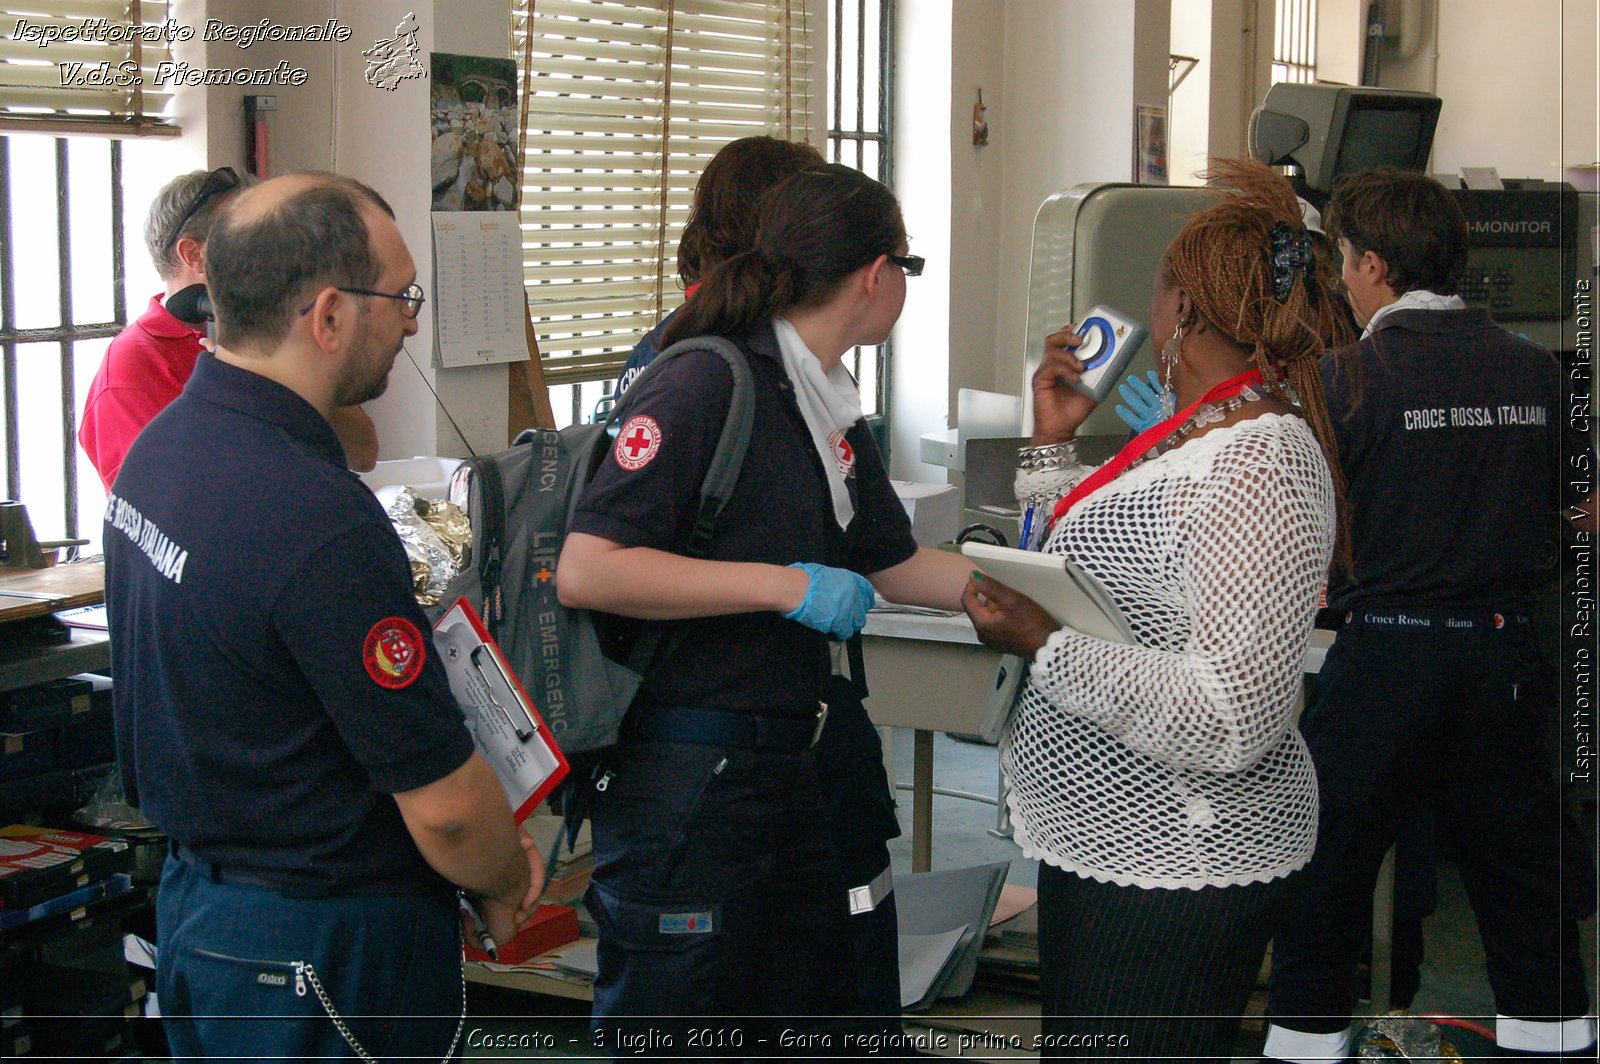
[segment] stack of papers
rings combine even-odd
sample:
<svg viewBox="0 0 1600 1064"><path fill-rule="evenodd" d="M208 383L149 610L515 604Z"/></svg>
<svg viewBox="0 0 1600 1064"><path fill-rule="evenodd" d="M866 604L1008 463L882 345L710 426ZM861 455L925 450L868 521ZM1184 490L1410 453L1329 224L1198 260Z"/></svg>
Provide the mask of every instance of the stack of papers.
<svg viewBox="0 0 1600 1064"><path fill-rule="evenodd" d="M971 988L984 938L1009 869L1008 861L985 865L895 876L895 892L899 931L902 1007L911 1010L926 1009L941 997L961 997Z"/></svg>

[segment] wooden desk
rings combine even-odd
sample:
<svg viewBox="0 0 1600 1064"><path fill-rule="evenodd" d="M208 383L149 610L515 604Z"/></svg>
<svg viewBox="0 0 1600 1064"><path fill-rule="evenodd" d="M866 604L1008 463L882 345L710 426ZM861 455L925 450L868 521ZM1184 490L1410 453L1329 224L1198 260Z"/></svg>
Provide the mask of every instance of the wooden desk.
<svg viewBox="0 0 1600 1064"><path fill-rule="evenodd" d="M73 630L71 642L51 646L5 639L6 624L44 616L57 611L98 604L104 600L104 564L98 562L67 564L39 570L11 571L0 576L0 692L79 673L108 669L110 662L109 636L103 631Z"/></svg>
<svg viewBox="0 0 1600 1064"><path fill-rule="evenodd" d="M98 604L104 601L104 564L100 562L66 564L38 570L0 570L0 623L30 619L66 609Z"/></svg>

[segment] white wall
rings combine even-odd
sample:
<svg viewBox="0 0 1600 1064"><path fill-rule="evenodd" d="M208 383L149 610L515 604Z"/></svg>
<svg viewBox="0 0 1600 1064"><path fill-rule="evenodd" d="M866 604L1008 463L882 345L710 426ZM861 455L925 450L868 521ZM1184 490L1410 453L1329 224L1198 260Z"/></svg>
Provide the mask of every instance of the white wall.
<svg viewBox="0 0 1600 1064"><path fill-rule="evenodd" d="M1171 50L1173 54L1191 57L1199 60L1171 96L1168 139L1169 151L1169 182L1175 185L1199 183L1194 175L1205 168L1210 136L1213 0L1171 0Z"/></svg>
<svg viewBox="0 0 1600 1064"><path fill-rule="evenodd" d="M1405 58L1397 56L1393 42L1385 46L1380 78L1385 86L1435 92L1443 102L1430 170L1452 175L1464 166L1494 166L1502 176L1560 180L1562 166L1596 161L1600 156L1596 100L1600 74L1600 41L1596 37L1598 0L1522 0L1514 5L1493 0L1412 0L1420 10L1423 39L1415 55Z"/></svg>
<svg viewBox="0 0 1600 1064"><path fill-rule="evenodd" d="M896 182L912 251L928 259L923 275L908 282L906 304L893 338L894 364L890 372L891 467L899 478L943 482L944 470L918 462L918 434L945 427L950 409L946 385L950 378L949 310L952 284L967 271L954 261L951 173L954 159L972 150L968 134L964 149L957 129L959 105L950 109L940 106L945 95L929 88L952 84L952 0L921 0L899 6L897 24L897 88L894 117Z"/></svg>
<svg viewBox="0 0 1600 1064"><path fill-rule="evenodd" d="M1165 104L1165 73L1169 31L1164 12L1158 23L1140 27L1149 37L1142 45L1136 38L1136 16L1155 0L1127 3L1122 0L1012 0L1007 7L1004 55L1006 78L1004 94L1003 199L999 230L999 282L995 352L988 385L992 390L1018 393L1026 386L1022 376L1025 341L1027 280L1035 212L1047 195L1088 181L1128 181L1132 177L1135 102ZM1142 77L1140 83L1161 85L1157 93L1136 98L1135 58L1159 62L1159 80Z"/></svg>

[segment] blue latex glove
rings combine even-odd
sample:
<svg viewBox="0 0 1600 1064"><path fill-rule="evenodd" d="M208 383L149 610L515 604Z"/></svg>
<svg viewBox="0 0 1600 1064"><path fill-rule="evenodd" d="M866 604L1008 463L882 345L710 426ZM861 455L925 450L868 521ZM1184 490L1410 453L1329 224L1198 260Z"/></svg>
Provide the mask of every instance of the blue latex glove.
<svg viewBox="0 0 1600 1064"><path fill-rule="evenodd" d="M810 582L803 600L797 608L783 616L838 640L845 640L859 632L866 622L868 611L874 603L874 588L866 578L850 570L828 567L813 563L793 563L790 567L802 568L810 576Z"/></svg>
<svg viewBox="0 0 1600 1064"><path fill-rule="evenodd" d="M1115 413L1136 432L1142 432L1162 420L1161 403L1162 386L1155 370L1147 372L1148 383L1136 375L1130 375L1125 383L1119 386L1118 391L1128 405L1116 405Z"/></svg>

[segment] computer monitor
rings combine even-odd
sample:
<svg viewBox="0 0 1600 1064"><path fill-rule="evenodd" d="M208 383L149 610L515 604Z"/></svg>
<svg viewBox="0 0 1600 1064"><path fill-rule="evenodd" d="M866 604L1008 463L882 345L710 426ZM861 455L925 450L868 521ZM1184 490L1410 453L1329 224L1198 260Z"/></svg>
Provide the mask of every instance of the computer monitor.
<svg viewBox="0 0 1600 1064"><path fill-rule="evenodd" d="M1330 194L1337 177L1385 165L1421 172L1426 166L1441 107L1440 98L1424 92L1336 85L1279 83L1270 88L1262 105L1252 115L1249 134L1251 156L1270 165L1293 164L1299 167L1298 182L1319 198Z"/></svg>

